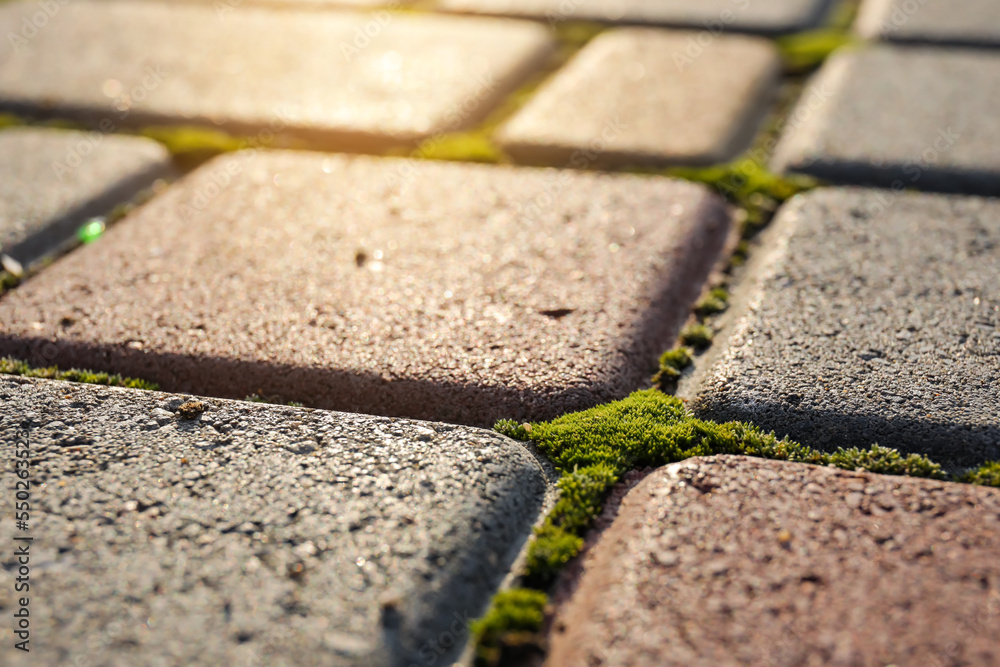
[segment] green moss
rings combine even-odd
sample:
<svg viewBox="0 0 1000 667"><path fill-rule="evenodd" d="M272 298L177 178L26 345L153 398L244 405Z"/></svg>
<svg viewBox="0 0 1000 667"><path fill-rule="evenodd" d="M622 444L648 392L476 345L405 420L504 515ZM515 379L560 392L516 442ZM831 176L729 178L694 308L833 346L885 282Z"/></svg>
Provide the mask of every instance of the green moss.
<svg viewBox="0 0 1000 667"><path fill-rule="evenodd" d="M16 287L21 283L21 278L9 272L0 270L0 295L1 295L8 290Z"/></svg>
<svg viewBox="0 0 1000 667"><path fill-rule="evenodd" d="M0 113L0 129L17 126L24 125L26 121L15 115L7 113Z"/></svg>
<svg viewBox="0 0 1000 667"><path fill-rule="evenodd" d="M977 469L969 471L960 477L959 481L970 484L1000 488L1000 462L988 462Z"/></svg>
<svg viewBox="0 0 1000 667"><path fill-rule="evenodd" d="M34 378L40 378L82 383L133 388L148 390L157 390L159 386L154 383L139 379L126 378L119 375L75 369L63 371L54 366L45 368L38 368L32 367L25 362L8 357L0 358L0 374L15 375Z"/></svg>
<svg viewBox="0 0 1000 667"><path fill-rule="evenodd" d="M776 40L787 71L791 73L800 73L809 71L817 67L834 51L857 41L849 32L834 28L811 31L787 36Z"/></svg>
<svg viewBox="0 0 1000 667"><path fill-rule="evenodd" d="M913 454L904 457L896 450L880 446L876 444L867 450L860 450L856 448L841 449L829 456L827 464L849 470L861 470L879 474L908 476L941 479L945 477L939 465L931 462L925 457Z"/></svg>
<svg viewBox="0 0 1000 667"><path fill-rule="evenodd" d="M693 363L693 357L690 349L685 347L677 347L664 353L659 360L659 370L652 380L654 385L667 393L671 393L676 389L677 383L684 370Z"/></svg>
<svg viewBox="0 0 1000 667"><path fill-rule="evenodd" d="M505 159L504 154L492 141L488 133L481 132L457 132L429 139L419 146L415 156L426 159L464 161L484 163L499 163Z"/></svg>
<svg viewBox="0 0 1000 667"><path fill-rule="evenodd" d="M703 324L698 323L687 326L682 332L680 338L681 343L697 350L703 350L707 348L711 345L714 335L711 328Z"/></svg>
<svg viewBox="0 0 1000 667"><path fill-rule="evenodd" d="M541 629L548 600L546 595L539 591L520 588L500 592L493 599L490 610L484 617L473 624L471 629L476 642L476 665L494 665L499 662L504 645L517 642L520 634L532 637Z"/></svg>
<svg viewBox="0 0 1000 667"><path fill-rule="evenodd" d="M704 317L725 311L728 306L729 296L729 291L724 288L717 288L710 291L695 307L695 311L699 316Z"/></svg>

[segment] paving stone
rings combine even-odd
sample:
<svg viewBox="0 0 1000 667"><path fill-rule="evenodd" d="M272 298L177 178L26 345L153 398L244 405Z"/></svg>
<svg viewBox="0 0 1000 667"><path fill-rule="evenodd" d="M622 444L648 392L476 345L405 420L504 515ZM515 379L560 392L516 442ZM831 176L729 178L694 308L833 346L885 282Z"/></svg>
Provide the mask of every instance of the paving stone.
<svg viewBox="0 0 1000 667"><path fill-rule="evenodd" d="M285 152L256 152L219 157L111 229L104 239L66 257L0 301L0 352L68 367L113 367L133 377L149 378L169 389L240 398L252 393L279 396L319 407L492 426L497 418L544 418L626 395L648 380L658 354L675 335L726 237L730 219L720 200L702 186L664 178Z"/></svg>
<svg viewBox="0 0 1000 667"><path fill-rule="evenodd" d="M828 59L793 113L789 131L778 145L772 165L776 171L799 171L835 182L955 193L1000 195L1000 114L996 114L996 100L1000 94L1000 54L986 51L943 50L930 48L875 46L861 50L843 51Z"/></svg>
<svg viewBox="0 0 1000 667"><path fill-rule="evenodd" d="M9 47L0 61L0 108L36 115L66 117L98 126L203 125L254 138L259 145L272 145L276 131L284 142L294 140L339 150L373 150L463 128L478 121L548 54L553 44L545 27L526 22L382 13L292 11L221 3L210 4L80 0L64 5L30 38ZM0 33L20 35L25 17L39 12L36 2L13 2L0 5ZM87 44L86 58L80 56L81 44Z"/></svg>
<svg viewBox="0 0 1000 667"><path fill-rule="evenodd" d="M165 148L154 141L142 138L35 128L13 128L0 132L0 252L25 265L65 243L88 218L109 213L117 204L125 202L157 179L171 174L171 159Z"/></svg>
<svg viewBox="0 0 1000 667"><path fill-rule="evenodd" d="M855 28L864 37L900 42L926 42L938 44L992 46L1000 46L1000 4L992 0L865 0L861 6Z"/></svg>
<svg viewBox="0 0 1000 667"><path fill-rule="evenodd" d="M1000 241L1000 200L868 190L826 189L800 197L780 211L770 246L748 279L743 305L736 308L725 334L717 338L716 358L700 381L692 408L701 415L721 420L747 420L818 447L883 445L930 455L943 464L971 465L1000 458Z"/></svg>
<svg viewBox="0 0 1000 667"><path fill-rule="evenodd" d="M966 665L984 667L1000 663L1000 566L995 555L1000 547L1000 490L739 457L714 457L688 460L656 471L626 495L619 516L590 554L580 586L556 625L548 664L622 666L809 665Z"/></svg>
<svg viewBox="0 0 1000 667"><path fill-rule="evenodd" d="M30 418L31 508L28 533L15 530L12 502L0 536L10 546L15 536L31 535L31 652L21 664L8 623L3 624L0 660L5 664L174 665L391 665L424 664L427 655L450 665L468 638L468 622L482 612L527 535L542 503L546 485L539 462L519 444L491 432L462 427L20 378L0 377L0 440L15 443L18 425ZM13 546L2 557L5 584L0 588L0 606L8 618L15 610ZM14 480L12 457L6 457L5 476Z"/></svg>
<svg viewBox="0 0 1000 667"><path fill-rule="evenodd" d="M696 34L645 29L620 29L601 34L547 84L519 113L502 128L497 138L505 150L520 161L575 166L618 164L714 164L733 158L748 147L776 91L781 65L776 49L769 41L752 37L720 37L699 52L691 50Z"/></svg>
<svg viewBox="0 0 1000 667"><path fill-rule="evenodd" d="M444 9L465 12L545 18L551 25L567 21L594 21L665 25L706 29L715 32L726 30L772 33L794 32L818 25L827 14L832 3L827 0L548 0L438 0L437 6Z"/></svg>

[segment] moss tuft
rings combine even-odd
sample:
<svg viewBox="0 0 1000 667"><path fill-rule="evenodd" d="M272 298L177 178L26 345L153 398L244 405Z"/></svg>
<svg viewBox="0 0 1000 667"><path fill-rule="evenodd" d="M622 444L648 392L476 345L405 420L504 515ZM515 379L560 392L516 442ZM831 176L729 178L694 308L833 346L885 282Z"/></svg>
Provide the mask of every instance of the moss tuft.
<svg viewBox="0 0 1000 667"><path fill-rule="evenodd" d="M714 335L711 328L703 324L698 323L687 326L682 332L680 338L681 343L697 350L702 350L706 349L711 345Z"/></svg>
<svg viewBox="0 0 1000 667"><path fill-rule="evenodd" d="M652 380L653 384L669 394L676 390L678 381L684 370L693 364L691 349L684 347L677 347L664 353L659 360L659 370Z"/></svg>
<svg viewBox="0 0 1000 667"><path fill-rule="evenodd" d="M960 477L959 481L970 484L1000 488L1000 462L988 462L977 469L969 471Z"/></svg>
<svg viewBox="0 0 1000 667"><path fill-rule="evenodd" d="M822 29L790 35L777 39L777 44L785 65L786 71L793 74L803 73L818 67L831 53L840 48L855 43L856 39L846 31L837 29Z"/></svg>
<svg viewBox="0 0 1000 667"><path fill-rule="evenodd" d="M525 640L530 641L541 628L544 620L545 610L548 600L546 595L539 591L521 588L502 591L494 597L489 611L484 617L473 624L471 629L476 642L476 661L478 665L493 665L498 664L505 645Z"/></svg>
<svg viewBox="0 0 1000 667"><path fill-rule="evenodd" d="M829 456L829 465L849 470L861 470L879 474L908 476L938 479L945 479L946 477L940 466L919 455L911 454L905 457L896 450L874 444L869 450L860 450L856 448L840 449Z"/></svg>
<svg viewBox="0 0 1000 667"><path fill-rule="evenodd" d="M25 362L8 357L0 358L0 374L16 375L26 377L58 380L81 383L142 389L147 390L156 390L160 387L154 383L139 379L126 378L119 375L75 369L63 371L54 366L45 368L38 368L32 367Z"/></svg>
<svg viewBox="0 0 1000 667"><path fill-rule="evenodd" d="M25 121L19 117L15 115L7 113L0 113L0 129L17 126L25 124Z"/></svg>
<svg viewBox="0 0 1000 667"><path fill-rule="evenodd" d="M727 309L729 300L729 293L727 289L723 288L717 288L712 290L695 306L695 313L701 317L705 317L725 311Z"/></svg>
<svg viewBox="0 0 1000 667"><path fill-rule="evenodd" d="M415 155L425 159L463 161L483 163L500 163L505 157L498 147L493 143L488 134L481 132L456 132L429 139L420 145Z"/></svg>

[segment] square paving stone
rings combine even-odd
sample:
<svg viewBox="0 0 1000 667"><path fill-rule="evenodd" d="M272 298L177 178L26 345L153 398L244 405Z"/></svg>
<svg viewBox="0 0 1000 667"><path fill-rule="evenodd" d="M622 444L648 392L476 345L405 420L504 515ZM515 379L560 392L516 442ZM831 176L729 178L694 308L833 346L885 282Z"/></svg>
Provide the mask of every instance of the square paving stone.
<svg viewBox="0 0 1000 667"><path fill-rule="evenodd" d="M111 229L104 239L66 257L0 301L0 353L68 367L109 368L157 382L166 389L237 398L256 393L328 408L492 426L497 418L546 418L626 395L649 379L657 357L675 335L726 237L730 218L722 202L705 187L664 178L300 153L260 151L219 157Z"/></svg>
<svg viewBox="0 0 1000 667"><path fill-rule="evenodd" d="M29 419L30 529L16 530L11 499L0 527L0 537L8 547L1 559L0 608L8 619L17 610L15 537L30 536L30 655L15 650L9 622L3 623L0 661L6 664L168 665L421 665L428 655L450 665L468 638L468 622L480 615L530 531L545 496L545 478L539 462L519 444L491 432L460 427L194 397L0 376L0 440L10 445L3 475L14 481L13 443L23 441L18 428Z"/></svg>
<svg viewBox="0 0 1000 667"><path fill-rule="evenodd" d="M865 49L843 51L830 57L804 94L771 163L776 171L797 171L834 182L954 193L1000 195L1000 119L996 102L1000 97L1000 52L908 47L873 46Z"/></svg>
<svg viewBox="0 0 1000 667"><path fill-rule="evenodd" d="M1000 561L1000 490L923 480L892 477L741 457L714 457L690 460L655 471L627 494L617 517L588 558L579 588L562 613L553 636L549 665L601 665L607 667L758 665L804 666L963 665L982 667L1000 664Z"/></svg>
<svg viewBox="0 0 1000 667"><path fill-rule="evenodd" d="M971 465L1000 457L1000 201L891 191L826 189L800 197L780 211L772 237L743 290L746 294L718 342L717 357L698 386L693 407L698 414L719 420L744 419L822 449L877 444L930 455L942 464Z"/></svg>
<svg viewBox="0 0 1000 667"><path fill-rule="evenodd" d="M783 33L803 30L818 25L826 15L832 3L828 0L438 0L437 7L454 11L545 18L551 25L567 21L595 21L638 24L651 24L700 28L717 32L725 30L771 33Z"/></svg>
<svg viewBox="0 0 1000 667"><path fill-rule="evenodd" d="M731 159L749 146L775 92L782 64L771 42L755 37L729 36L717 38L701 51L691 51L692 43L697 47L696 33L619 28L596 37L572 62L547 83L533 99L499 131L498 140L505 150L520 161L584 167L613 164L677 164L710 165Z"/></svg>
<svg viewBox="0 0 1000 667"><path fill-rule="evenodd" d="M940 44L991 46L1000 46L1000 4L993 0L865 0L861 6L855 28L864 37L899 42L926 42Z"/></svg>
<svg viewBox="0 0 1000 667"><path fill-rule="evenodd" d="M5 48L0 64L0 108L35 115L64 117L100 126L201 125L255 138L260 145L271 145L275 136L343 150L374 150L473 125L548 54L553 44L545 27L527 22L381 13L293 11L240 5L225 11L199 3L124 2L116 0L78 0L61 7L31 38ZM20 35L26 18L40 11L33 1L0 4L0 33Z"/></svg>
<svg viewBox="0 0 1000 667"><path fill-rule="evenodd" d="M171 174L171 158L163 145L144 138L33 128L12 128L0 132L0 252L25 265L65 243L87 219L107 213L159 178Z"/></svg>

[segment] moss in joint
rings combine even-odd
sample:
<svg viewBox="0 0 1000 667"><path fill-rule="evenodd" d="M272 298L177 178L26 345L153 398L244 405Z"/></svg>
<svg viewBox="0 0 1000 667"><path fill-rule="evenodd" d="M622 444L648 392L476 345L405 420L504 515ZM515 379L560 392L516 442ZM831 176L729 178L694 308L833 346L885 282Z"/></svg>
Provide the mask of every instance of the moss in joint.
<svg viewBox="0 0 1000 667"><path fill-rule="evenodd" d="M687 326L682 332L680 338L682 344L700 351L708 348L713 342L714 334L711 328L700 323Z"/></svg>
<svg viewBox="0 0 1000 667"><path fill-rule="evenodd" d="M672 393L676 390L678 382L684 370L693 364L692 350L685 347L677 347L664 353L659 360L659 370L652 380L654 385L667 393Z"/></svg>
<svg viewBox="0 0 1000 667"><path fill-rule="evenodd" d="M534 590L521 588L500 592L494 597L490 610L483 618L473 623L471 630L477 646L477 664L498 664L505 648L518 644L531 643L535 635L542 627L547 599L546 593Z"/></svg>
<svg viewBox="0 0 1000 667"><path fill-rule="evenodd" d="M129 378L116 374L112 374L75 369L63 371L54 366L43 368L32 367L25 362L8 357L0 358L0 374L16 375L25 377L49 379L90 384L122 387L149 390L156 390L160 387L156 384L145 380Z"/></svg>
<svg viewBox="0 0 1000 667"><path fill-rule="evenodd" d="M563 568L582 548L584 534L600 511L609 491L628 470L655 468L696 456L741 455L897 475L944 479L942 468L927 458L876 445L867 450L841 449L829 454L763 431L752 425L738 422L716 423L694 418L681 400L653 389L634 393L626 399L543 423L519 424L511 420L498 421L494 429L517 440L531 440L551 460L561 476L558 485L561 496L530 542L522 584L540 591L550 586ZM495 665L509 640L503 624L515 599L501 592L483 622L488 619L489 632L477 633L477 659L479 665ZM1000 474L1000 463L982 472L981 478L987 481ZM685 357L683 352L670 351L666 363L678 363ZM525 627L520 625L509 630L523 644Z"/></svg>
<svg viewBox="0 0 1000 667"><path fill-rule="evenodd" d="M959 477L959 481L970 484L1000 488L1000 461L986 463L979 468L970 471Z"/></svg>
<svg viewBox="0 0 1000 667"><path fill-rule="evenodd" d="M712 290L695 306L695 313L700 317L705 317L725 311L728 307L729 297L729 293L728 289L719 287Z"/></svg>

